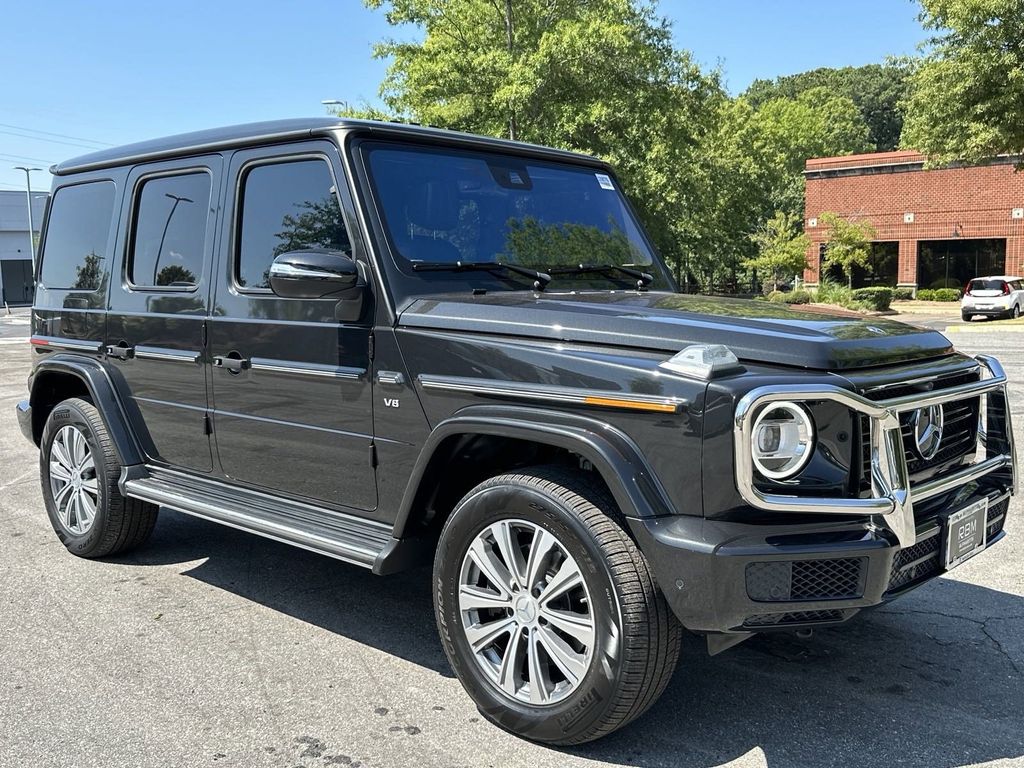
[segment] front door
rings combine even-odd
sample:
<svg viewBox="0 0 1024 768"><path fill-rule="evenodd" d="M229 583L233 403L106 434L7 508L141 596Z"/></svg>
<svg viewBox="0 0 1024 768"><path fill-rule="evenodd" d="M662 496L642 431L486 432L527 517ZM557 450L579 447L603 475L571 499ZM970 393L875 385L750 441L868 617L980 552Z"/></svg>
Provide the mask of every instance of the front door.
<svg viewBox="0 0 1024 768"><path fill-rule="evenodd" d="M230 481L306 499L318 504L366 511L375 509L377 498L372 461L372 408L369 349L371 321L339 322L336 300L284 299L272 294L267 277L272 260L281 253L306 248L331 248L361 258L353 249L343 210L352 211L337 149L328 142L307 142L285 147L235 152L229 164L234 190L227 204L229 225L222 233L215 301L210 324L215 443L221 471Z"/></svg>
<svg viewBox="0 0 1024 768"><path fill-rule="evenodd" d="M204 339L211 280L222 156L212 156L138 166L130 172L121 218L126 224L119 238L107 321L106 352L114 383L119 387L149 459L157 464L203 472L213 470L208 424L207 357Z"/></svg>

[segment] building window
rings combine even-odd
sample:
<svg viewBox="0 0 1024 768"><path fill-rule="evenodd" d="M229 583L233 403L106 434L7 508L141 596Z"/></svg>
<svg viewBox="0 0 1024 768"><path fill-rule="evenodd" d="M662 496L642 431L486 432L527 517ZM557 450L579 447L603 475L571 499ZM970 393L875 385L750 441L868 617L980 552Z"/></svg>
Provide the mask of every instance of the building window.
<svg viewBox="0 0 1024 768"><path fill-rule="evenodd" d="M52 201L43 249L40 282L45 288L88 291L99 291L109 270L110 233L116 186L107 180L64 187L57 190Z"/></svg>
<svg viewBox="0 0 1024 768"><path fill-rule="evenodd" d="M211 176L204 171L152 178L143 182L137 198L129 274L129 280L133 287L193 289L199 282L203 273L207 224L210 208Z"/></svg>
<svg viewBox="0 0 1024 768"><path fill-rule="evenodd" d="M997 238L975 239L965 238L952 238L943 240L918 241L918 264L917 283L919 288L963 288L971 278L980 276L1004 274L1006 266L1006 239Z"/></svg>
<svg viewBox="0 0 1024 768"><path fill-rule="evenodd" d="M243 289L269 290L269 268L275 257L286 252L307 249L324 249L341 251L351 255L351 247L334 187L333 177L327 163L319 158L255 165L244 175L236 249L236 283Z"/></svg>

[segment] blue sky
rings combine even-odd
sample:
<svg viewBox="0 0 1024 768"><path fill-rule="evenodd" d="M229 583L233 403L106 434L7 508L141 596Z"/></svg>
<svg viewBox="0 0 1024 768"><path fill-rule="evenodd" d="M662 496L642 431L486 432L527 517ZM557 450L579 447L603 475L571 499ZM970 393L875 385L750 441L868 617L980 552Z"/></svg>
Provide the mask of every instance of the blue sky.
<svg viewBox="0 0 1024 768"><path fill-rule="evenodd" d="M321 99L374 100L386 64L371 57L371 44L387 35L411 36L411 31L389 29L381 12L368 11L360 0L299 0L271 3L264 0L180 0L174 4L111 0L84 3L71 0L5 4L3 42L0 46L0 189L23 189L24 175L10 166L27 164L43 167L94 148L220 125L283 117L324 115ZM755 78L769 78L823 66L859 65L913 52L924 35L915 18L919 7L909 0L847 0L812 4L803 0L661 0L661 12L673 21L676 41L706 67L723 66L730 91L740 92ZM34 173L34 187L49 187L48 173Z"/></svg>

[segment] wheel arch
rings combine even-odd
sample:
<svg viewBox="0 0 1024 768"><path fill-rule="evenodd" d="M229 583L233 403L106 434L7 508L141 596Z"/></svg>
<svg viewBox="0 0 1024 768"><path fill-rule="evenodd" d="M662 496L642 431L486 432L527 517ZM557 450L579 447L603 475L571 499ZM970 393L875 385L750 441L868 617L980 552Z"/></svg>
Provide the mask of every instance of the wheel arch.
<svg viewBox="0 0 1024 768"><path fill-rule="evenodd" d="M98 361L67 355L56 355L39 362L33 372L30 402L32 409L33 440L38 446L46 422L54 407L64 400L74 397L85 397L96 407L112 439L122 465L127 466L144 463L143 454L129 426L129 421L106 371Z"/></svg>
<svg viewBox="0 0 1024 768"><path fill-rule="evenodd" d="M499 446L522 448L524 452L521 461L509 460L496 465L497 471L550 460L551 455L574 456L587 463L607 487L623 514L628 517L645 518L673 514L669 497L634 442L624 433L605 422L566 413L514 407L481 406L464 410L437 425L429 435L410 476L395 523L394 539L418 535L436 521L442 523L452 509L444 509L444 489L446 485L462 490L458 497L495 472L489 470L481 477L459 470L457 479L447 480L444 471L464 447L480 439ZM434 508L440 498L442 509Z"/></svg>

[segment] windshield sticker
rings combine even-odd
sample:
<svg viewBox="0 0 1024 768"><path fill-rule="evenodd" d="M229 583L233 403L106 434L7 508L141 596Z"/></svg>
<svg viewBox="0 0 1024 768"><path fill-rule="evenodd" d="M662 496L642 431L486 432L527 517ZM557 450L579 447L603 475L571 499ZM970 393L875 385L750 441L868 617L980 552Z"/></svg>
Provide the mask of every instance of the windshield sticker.
<svg viewBox="0 0 1024 768"><path fill-rule="evenodd" d="M614 190L614 186L609 176L605 174L595 174L597 180L602 189L610 190Z"/></svg>

